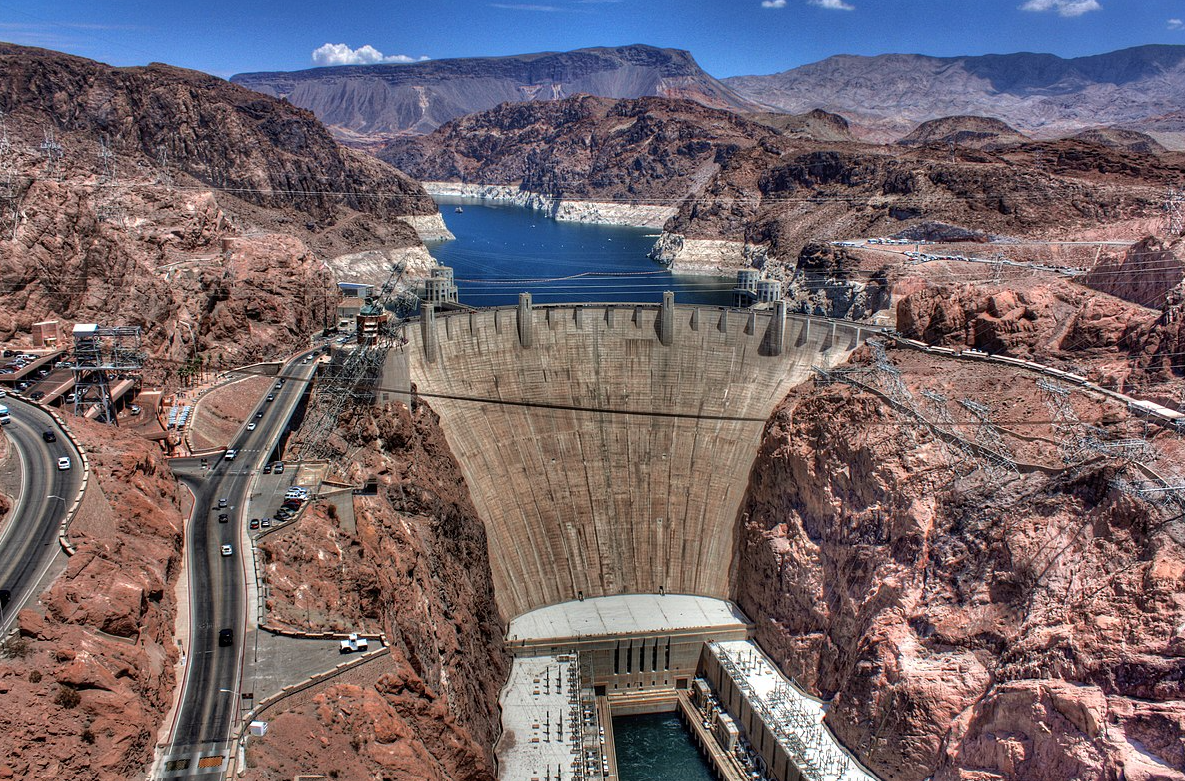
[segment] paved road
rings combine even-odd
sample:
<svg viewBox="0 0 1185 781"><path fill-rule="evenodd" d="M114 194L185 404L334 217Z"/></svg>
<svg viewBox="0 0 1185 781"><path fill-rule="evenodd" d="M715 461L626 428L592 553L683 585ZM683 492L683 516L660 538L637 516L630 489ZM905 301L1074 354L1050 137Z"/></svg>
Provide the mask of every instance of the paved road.
<svg viewBox="0 0 1185 781"><path fill-rule="evenodd" d="M249 496L252 479L273 452L315 370L316 363L303 364L297 359L284 366L280 375L289 379L278 389L270 389L274 402L261 401L249 421L257 423L254 432L242 429L231 446L239 451L234 461L213 455L204 466L200 457L171 460L173 471L192 488L196 498L187 535L191 628L190 646L186 677L170 745L157 772L157 778L220 776L225 772L232 733L240 713L240 686L245 630L243 552L239 546L242 511ZM218 647L219 631L230 628L236 639L232 647ZM235 552L230 556L222 556L220 546L230 544ZM218 523L219 512L228 513L229 522ZM218 509L219 499L227 499L227 509Z"/></svg>
<svg viewBox="0 0 1185 781"><path fill-rule="evenodd" d="M10 394L0 402L10 409L12 422L3 428L22 463L22 490L0 537L0 588L10 592L10 600L0 611L0 634L6 632L19 610L38 593L37 585L60 549L57 539L59 526L78 492L82 479L81 456L52 417L41 409ZM68 455L72 463L71 470L58 471L57 458ZM57 442L43 442L42 433L48 430L55 431Z"/></svg>

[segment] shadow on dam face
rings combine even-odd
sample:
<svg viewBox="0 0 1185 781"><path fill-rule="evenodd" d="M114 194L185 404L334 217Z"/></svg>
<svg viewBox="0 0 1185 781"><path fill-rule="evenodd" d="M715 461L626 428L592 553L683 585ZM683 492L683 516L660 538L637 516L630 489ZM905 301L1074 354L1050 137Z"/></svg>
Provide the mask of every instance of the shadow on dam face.
<svg viewBox="0 0 1185 781"><path fill-rule="evenodd" d="M405 326L406 346L389 357L387 372L416 384L437 413L486 528L498 607L505 620L539 607L579 598L631 593L682 593L728 599L737 513L767 417L791 388L809 377L812 365L828 368L842 362L861 341L879 329L853 323L785 314L784 309L754 311L669 305L530 305L529 298L517 307L443 314L426 305L422 319Z"/></svg>

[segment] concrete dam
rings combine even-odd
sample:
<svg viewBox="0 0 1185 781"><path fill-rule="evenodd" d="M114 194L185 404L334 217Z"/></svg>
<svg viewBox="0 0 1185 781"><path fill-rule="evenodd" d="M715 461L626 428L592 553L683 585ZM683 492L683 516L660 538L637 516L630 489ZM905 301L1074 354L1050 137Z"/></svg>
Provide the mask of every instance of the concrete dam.
<svg viewBox="0 0 1185 781"><path fill-rule="evenodd" d="M440 416L442 427L463 471L474 502L486 525L498 607L506 621L535 609L567 601L626 594L686 594L728 600L738 510L765 423L777 403L816 366L831 368L877 330L869 325L788 314L781 301L766 311L675 305L669 293L661 305L534 305L525 293L517 307L443 312L426 303L420 321L405 325L406 346L388 361L388 379L398 387L412 381Z"/></svg>

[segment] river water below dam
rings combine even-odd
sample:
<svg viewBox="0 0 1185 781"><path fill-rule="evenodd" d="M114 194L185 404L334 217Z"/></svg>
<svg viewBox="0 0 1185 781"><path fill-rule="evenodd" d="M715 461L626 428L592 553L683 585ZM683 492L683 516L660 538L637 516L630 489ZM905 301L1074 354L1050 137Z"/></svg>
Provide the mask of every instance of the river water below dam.
<svg viewBox="0 0 1185 781"><path fill-rule="evenodd" d="M531 208L467 198L441 196L436 199L447 226L457 238L453 241L429 243L428 248L437 261L454 269L461 303L478 307L516 304L519 292L532 292L535 303L582 302L623 302L660 303L664 291L673 290L679 303L730 305L734 278L674 274L647 257L658 232L647 229L556 221Z"/></svg>
<svg viewBox="0 0 1185 781"><path fill-rule="evenodd" d="M646 715L613 718L614 739L616 744L617 762L620 781L714 781L708 765L676 713L659 713Z"/></svg>

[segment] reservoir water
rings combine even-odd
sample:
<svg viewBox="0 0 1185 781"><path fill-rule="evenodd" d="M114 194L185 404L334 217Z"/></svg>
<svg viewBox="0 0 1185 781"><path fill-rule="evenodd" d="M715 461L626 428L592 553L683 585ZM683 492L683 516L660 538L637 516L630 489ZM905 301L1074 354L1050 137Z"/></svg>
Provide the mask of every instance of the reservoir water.
<svg viewBox="0 0 1185 781"><path fill-rule="evenodd" d="M714 781L708 765L677 715L673 712L613 718L614 739L616 747L620 781Z"/></svg>
<svg viewBox="0 0 1185 781"><path fill-rule="evenodd" d="M518 292L531 292L535 303L586 301L660 303L663 291L674 290L677 302L729 306L735 279L675 274L646 257L657 236L657 230L555 221L532 209L469 198L438 197L441 212L456 240L428 245L430 253L442 264L453 267L461 303L478 307L517 304ZM464 212L454 211L459 204Z"/></svg>

